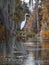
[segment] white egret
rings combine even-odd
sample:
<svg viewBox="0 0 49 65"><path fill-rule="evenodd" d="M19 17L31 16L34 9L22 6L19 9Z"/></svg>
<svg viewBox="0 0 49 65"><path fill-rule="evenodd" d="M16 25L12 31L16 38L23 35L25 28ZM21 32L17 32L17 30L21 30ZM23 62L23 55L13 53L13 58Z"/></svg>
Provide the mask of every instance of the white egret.
<svg viewBox="0 0 49 65"><path fill-rule="evenodd" d="M29 14L27 13L26 12L25 17L24 22L23 20L20 26L20 29L23 29L24 25L25 27L26 21L26 16Z"/></svg>
<svg viewBox="0 0 49 65"><path fill-rule="evenodd" d="M24 0L24 2L29 3L29 0Z"/></svg>
<svg viewBox="0 0 49 65"><path fill-rule="evenodd" d="M28 3L30 1L28 0L20 0L23 2Z"/></svg>

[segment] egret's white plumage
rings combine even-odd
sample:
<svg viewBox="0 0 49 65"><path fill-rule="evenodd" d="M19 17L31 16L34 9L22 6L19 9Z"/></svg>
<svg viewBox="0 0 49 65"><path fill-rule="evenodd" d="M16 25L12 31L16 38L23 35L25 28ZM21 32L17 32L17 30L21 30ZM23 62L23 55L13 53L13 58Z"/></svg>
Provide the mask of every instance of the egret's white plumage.
<svg viewBox="0 0 49 65"><path fill-rule="evenodd" d="M23 20L21 24L21 29L24 27L25 23Z"/></svg>
<svg viewBox="0 0 49 65"><path fill-rule="evenodd" d="M25 27L26 21L26 15L28 15L26 12L25 17L24 22L23 20L20 26L20 29L23 29L24 25Z"/></svg>
<svg viewBox="0 0 49 65"><path fill-rule="evenodd" d="M27 3L29 3L29 0L21 0L23 3L23 1Z"/></svg>

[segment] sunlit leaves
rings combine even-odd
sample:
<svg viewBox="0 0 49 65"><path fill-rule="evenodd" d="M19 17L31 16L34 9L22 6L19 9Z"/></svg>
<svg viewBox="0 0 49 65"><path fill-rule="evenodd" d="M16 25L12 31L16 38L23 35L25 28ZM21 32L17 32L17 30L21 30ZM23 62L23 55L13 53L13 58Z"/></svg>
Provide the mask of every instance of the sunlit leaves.
<svg viewBox="0 0 49 65"><path fill-rule="evenodd" d="M47 38L45 37L49 38L49 31L45 31L41 33L41 37L43 38Z"/></svg>

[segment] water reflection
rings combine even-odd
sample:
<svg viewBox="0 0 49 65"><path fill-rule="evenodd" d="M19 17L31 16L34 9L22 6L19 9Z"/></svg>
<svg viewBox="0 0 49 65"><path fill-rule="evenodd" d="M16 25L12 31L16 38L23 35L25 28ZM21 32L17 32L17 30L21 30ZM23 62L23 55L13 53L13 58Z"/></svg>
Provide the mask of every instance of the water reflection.
<svg viewBox="0 0 49 65"><path fill-rule="evenodd" d="M32 53L31 51L28 55L27 59L26 59L22 65L35 65L34 58L33 54Z"/></svg>
<svg viewBox="0 0 49 65"><path fill-rule="evenodd" d="M27 57L23 57L22 59L22 57L18 59L17 57L17 61L15 61L8 63L9 62L1 64L2 65L35 65L34 61L34 57L32 52L30 52L30 53L25 56Z"/></svg>

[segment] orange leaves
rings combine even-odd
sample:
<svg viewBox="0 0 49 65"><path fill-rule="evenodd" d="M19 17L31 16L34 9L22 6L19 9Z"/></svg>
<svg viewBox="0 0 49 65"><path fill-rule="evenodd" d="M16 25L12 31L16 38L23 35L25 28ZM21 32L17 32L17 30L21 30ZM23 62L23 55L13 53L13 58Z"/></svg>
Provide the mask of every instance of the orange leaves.
<svg viewBox="0 0 49 65"><path fill-rule="evenodd" d="M49 38L49 31L45 31L41 33L41 37L43 38L47 38L45 37Z"/></svg>

